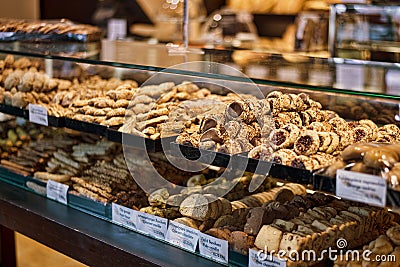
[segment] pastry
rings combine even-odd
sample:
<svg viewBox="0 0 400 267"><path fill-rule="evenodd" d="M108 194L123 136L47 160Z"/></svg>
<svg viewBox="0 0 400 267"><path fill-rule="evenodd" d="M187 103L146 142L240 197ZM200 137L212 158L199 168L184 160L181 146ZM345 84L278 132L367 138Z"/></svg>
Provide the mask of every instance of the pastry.
<svg viewBox="0 0 400 267"><path fill-rule="evenodd" d="M329 154L331 154L336 151L339 145L339 141L340 141L339 135L333 132L329 132L330 137L331 141L330 145L329 146L326 150L325 152Z"/></svg>
<svg viewBox="0 0 400 267"><path fill-rule="evenodd" d="M290 138L290 134L287 130L283 129L277 129L272 131L269 137L269 142L275 150L276 149L286 148L289 147L291 145Z"/></svg>
<svg viewBox="0 0 400 267"><path fill-rule="evenodd" d="M297 155L293 150L287 149L280 149L272 154L272 161L279 164L286 165L290 165L290 164L292 161Z"/></svg>
<svg viewBox="0 0 400 267"><path fill-rule="evenodd" d="M396 246L400 246L400 226L395 226L387 230L386 234L390 239Z"/></svg>
<svg viewBox="0 0 400 267"><path fill-rule="evenodd" d="M187 226L195 229L199 229L199 222L191 218L185 217L180 217L182 218L177 218L173 220L173 221Z"/></svg>
<svg viewBox="0 0 400 267"><path fill-rule="evenodd" d="M347 147L347 148L342 151L341 155L344 161L352 160L361 160L366 152L377 146L376 144L354 144Z"/></svg>
<svg viewBox="0 0 400 267"><path fill-rule="evenodd" d="M268 252L274 251L278 251L280 247L280 243L283 235L282 231L276 228L269 225L264 225L258 233L254 245L258 248L264 250Z"/></svg>
<svg viewBox="0 0 400 267"><path fill-rule="evenodd" d="M302 133L299 137L294 144L294 151L299 155L309 155L314 154L317 152L320 145L320 140L317 132L308 130Z"/></svg>
<svg viewBox="0 0 400 267"><path fill-rule="evenodd" d="M211 210L208 199L204 196L200 194L193 194L184 199L181 204L180 207L179 211L180 211L182 215L196 220L204 221L210 218L212 210Z"/></svg>
<svg viewBox="0 0 400 267"><path fill-rule="evenodd" d="M348 126L346 121L343 119L339 117L336 117L331 119L330 118L329 122L332 126L333 131L338 132L342 131L346 131L348 130Z"/></svg>

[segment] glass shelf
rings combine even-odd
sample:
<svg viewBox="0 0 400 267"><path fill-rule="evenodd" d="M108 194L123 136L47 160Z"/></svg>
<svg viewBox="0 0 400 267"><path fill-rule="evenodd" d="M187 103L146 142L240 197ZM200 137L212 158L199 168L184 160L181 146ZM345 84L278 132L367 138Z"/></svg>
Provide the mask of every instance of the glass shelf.
<svg viewBox="0 0 400 267"><path fill-rule="evenodd" d="M166 44L150 44L145 42L127 41L114 41L102 40L100 52L94 56L89 53L86 58L84 52L77 55L64 55L54 51L59 51L59 44L47 44L45 53L40 45L21 45L17 43L0 43L0 53L60 60L70 62L93 64L133 69L144 71L151 73L162 71L178 74L228 80L243 81L248 80L231 73L213 74L212 70L202 69L194 71L188 71L173 67L182 63L198 61L207 61L221 63L235 68L242 72L256 83L260 85L280 86L341 93L396 99L400 99L400 79L395 78L400 76L400 63L390 63L338 58L328 58L325 53L296 53L276 54L263 51L204 49L205 54L196 54L174 55L169 54Z"/></svg>

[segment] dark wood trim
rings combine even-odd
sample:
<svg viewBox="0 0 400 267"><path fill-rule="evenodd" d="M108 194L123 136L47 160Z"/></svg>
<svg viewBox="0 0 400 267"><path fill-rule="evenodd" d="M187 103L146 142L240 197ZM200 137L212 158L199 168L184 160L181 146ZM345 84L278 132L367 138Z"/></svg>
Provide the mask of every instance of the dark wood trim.
<svg viewBox="0 0 400 267"><path fill-rule="evenodd" d="M0 225L0 246L1 252L0 265L4 267L15 267L16 265L15 241L14 231L11 230L5 227Z"/></svg>

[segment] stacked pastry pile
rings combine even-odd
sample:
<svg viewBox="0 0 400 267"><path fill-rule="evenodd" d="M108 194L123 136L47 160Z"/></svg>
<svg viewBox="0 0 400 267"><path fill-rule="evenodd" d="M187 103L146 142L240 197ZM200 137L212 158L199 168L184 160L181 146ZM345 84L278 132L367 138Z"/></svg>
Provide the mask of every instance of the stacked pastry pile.
<svg viewBox="0 0 400 267"><path fill-rule="evenodd" d="M204 115L210 109L216 109L211 105L221 105L225 98L212 94L207 88L199 88L195 83L185 82L175 85L172 81L158 85L142 86L136 93L130 104L129 112L127 114L127 120L125 124L119 131L134 134L148 138L155 139L176 135L186 127L192 132L196 132L198 128L195 122L199 120L198 116ZM219 102L212 101L217 97ZM197 100L195 101L187 101L189 100Z"/></svg>
<svg viewBox="0 0 400 267"><path fill-rule="evenodd" d="M15 120L14 120L3 123L0 124L0 154L1 152L0 159L7 159L13 154L17 153L18 149L23 146L31 140L30 133L33 136L37 135L34 130L23 126L18 126Z"/></svg>
<svg viewBox="0 0 400 267"><path fill-rule="evenodd" d="M265 209L260 207L268 202L262 202L266 199L282 198L282 192L289 191L292 196L296 193L305 194L305 188L294 184L288 184L278 189L274 189L252 195L252 198L248 197L239 201L235 201L230 203L224 198L217 198L211 194L195 194L186 198L181 202L179 210L184 217L177 218L175 221L184 224L221 239L228 240L231 249L243 254L248 254L248 249L254 246L255 235L246 233L246 226L250 216L249 212L256 209ZM285 212L281 209L276 212L277 216ZM272 211L264 216L273 217ZM295 192L290 188L296 188ZM260 194L264 194L261 199ZM242 203L239 208L238 203ZM289 212L286 208L285 213Z"/></svg>
<svg viewBox="0 0 400 267"><path fill-rule="evenodd" d="M333 111L337 112L340 116L348 118L353 120L372 119L378 124L395 124L399 125L399 121L396 121L395 117L399 112L397 103L385 102L378 99L363 98L361 97L354 98L345 96L341 96L336 94L314 94L316 100L318 100L322 105L326 107L330 107Z"/></svg>
<svg viewBox="0 0 400 267"><path fill-rule="evenodd" d="M53 22L51 23L43 21L29 21L13 19L0 19L0 32L5 32L12 33L10 32L29 34L43 34L47 35L52 34L60 35L63 34L68 35L72 34L87 35L95 35L95 39L98 40L101 38L101 32L99 28L94 26L82 24L75 24L70 21L66 20L61 20L58 22Z"/></svg>
<svg viewBox="0 0 400 267"><path fill-rule="evenodd" d="M395 225L386 231L386 233L381 235L375 240L371 241L369 244L364 246L362 250L358 251L360 255L366 255L366 257L359 257L359 259L353 258L348 259L345 257L340 258L339 256L334 263L334 267L358 267L365 266L388 267L395 267L399 266L400 252L400 225ZM364 253L367 251L369 253Z"/></svg>
<svg viewBox="0 0 400 267"><path fill-rule="evenodd" d="M272 118L269 114L270 110L269 104L265 99L259 100L253 97L244 95L238 96L232 95L228 103L220 109L220 113L207 114L202 117L198 131L191 133L185 129L177 138L177 142L181 144L197 147L203 149L216 151L231 154L237 154L242 152L246 152L261 144L265 135L271 131L274 125Z"/></svg>
<svg viewBox="0 0 400 267"><path fill-rule="evenodd" d="M398 127L394 125L386 125L380 128L373 122L369 120L364 120L348 122L341 118L334 112L321 109L321 105L317 102L312 101L304 94L295 95L291 94L283 94L279 92L272 92L267 97L271 107L277 129L271 132L268 139L275 151L271 158L276 162L295 167L312 170L329 165L332 161L333 157L348 146L354 143L361 143L373 141L378 142L385 142L389 140L392 142L400 141L400 131ZM249 156L253 157L268 158L271 152L268 146L262 146L250 152Z"/></svg>
<svg viewBox="0 0 400 267"><path fill-rule="evenodd" d="M36 137L34 132L30 131L32 141L21 146L17 149L16 153L11 155L6 159L2 159L1 165L15 172L25 176L32 175L37 171L44 171L47 163L55 152L60 149L64 149L68 150L71 146L77 143L79 141L74 137L51 129L41 128L42 133L36 132Z"/></svg>
<svg viewBox="0 0 400 267"><path fill-rule="evenodd" d="M150 207L146 207L141 211L172 219L183 216L202 218L203 221L208 221L207 225L214 223L216 219L223 215L224 211L221 209L219 210L215 207L223 205L219 202L222 201L226 204L227 202L239 199L246 195L250 195L248 188L252 177L249 175L229 180L225 178L211 179L207 180L204 174L191 176L187 181L187 187L181 190L181 192L177 194L172 193L172 190L168 190L164 188L157 190L150 194L149 199ZM182 203L183 201L190 202L197 199L204 200L203 196L209 199L210 206L199 210L195 208L189 211L183 207L187 205ZM262 192L276 185L274 181L266 177L256 192ZM224 195L224 199L218 200L217 195ZM180 214L179 211L179 207L183 208ZM194 215L188 216L188 214L194 212ZM232 207L228 209L231 213ZM257 205L261 205L259 201Z"/></svg>
<svg viewBox="0 0 400 267"><path fill-rule="evenodd" d="M34 177L43 181L52 180L70 185L74 189L73 193L87 197L91 199L105 203L114 202L131 208L138 209L148 204L146 195L137 185L129 172L124 160L120 145L115 143L103 140L96 142L82 142L74 145L70 144L69 148L57 149L51 153L44 171L35 171ZM109 155L117 155L115 158Z"/></svg>
<svg viewBox="0 0 400 267"><path fill-rule="evenodd" d="M83 172L83 175L79 177L72 177L71 179L73 183L73 188L82 195L87 197L104 203L109 202L113 202L137 210L148 205L146 195L137 185L130 174L127 168L122 154L119 154L113 161L105 160L98 161L93 165Z"/></svg>
<svg viewBox="0 0 400 267"><path fill-rule="evenodd" d="M272 214L267 211L251 210L244 230L249 234L256 234L255 245L258 249L266 250L269 252L283 251L288 255L293 250L301 253L304 250L312 250L318 255L322 255L322 251L327 249L336 247L338 239L343 238L348 242L347 248L351 249L362 245L377 237L383 229L393 221L393 215L386 210L367 206L361 206L357 203L340 200L320 194L316 193L313 195L308 195L304 197L295 197L289 202L278 204L274 203L267 205L267 209L276 210L275 216L269 216ZM321 260L308 255L309 258L304 258L293 263L288 261L291 266L310 266ZM289 212L281 212L286 209Z"/></svg>
<svg viewBox="0 0 400 267"><path fill-rule="evenodd" d="M90 104L97 108L109 107L108 111L122 107L126 108L133 94L131 91L137 87L137 82L129 80L123 81L115 78L107 79L103 79L97 76L92 76L81 81L74 79L72 82L64 79L51 78L41 70L39 61L32 61L25 57L15 60L12 55L8 55L5 59L0 61L0 102L2 103L20 108L26 108L28 104L37 104L47 107L49 115L61 117L62 116L73 117L76 113L84 115L94 115L93 107L90 111L84 110L68 109L73 103L78 107L83 107ZM79 119L86 120L92 122L100 121L107 125L109 124L120 125L107 120L111 114L107 118L107 113L104 111L97 111L96 115L103 116L101 120L77 115ZM117 115L122 116L120 110ZM106 101L112 101L111 104ZM114 91L118 88L118 92ZM90 99L92 103L88 103Z"/></svg>
<svg viewBox="0 0 400 267"><path fill-rule="evenodd" d="M71 99L71 103L69 111L65 115L70 118L77 120L100 124L108 126L117 126L122 125L125 121L125 114L128 106L137 88L137 83L129 80L127 81L114 80L111 84L108 85L109 91L90 90L84 95L82 91L72 90L64 95L64 100L66 96ZM94 92L96 94L90 94L90 92ZM67 95L71 94L72 98Z"/></svg>
<svg viewBox="0 0 400 267"><path fill-rule="evenodd" d="M355 144L348 147L343 151L338 159L331 165L324 170L323 169L323 174L330 177L335 177L337 169L347 169L352 171L370 174L380 176L387 180L389 184L396 190L400 190L400 144L387 144L368 143L364 144ZM395 137L400 135L400 131L397 131L393 136L387 135L389 137L394 139ZM396 130L398 130L397 127L392 127Z"/></svg>

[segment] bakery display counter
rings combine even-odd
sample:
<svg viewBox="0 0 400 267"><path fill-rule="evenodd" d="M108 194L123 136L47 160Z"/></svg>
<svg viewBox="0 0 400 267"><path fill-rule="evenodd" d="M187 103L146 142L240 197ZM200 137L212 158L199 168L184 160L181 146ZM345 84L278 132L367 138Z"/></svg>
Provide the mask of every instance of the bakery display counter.
<svg viewBox="0 0 400 267"><path fill-rule="evenodd" d="M358 88L354 84L353 68L376 70L385 74L399 71L397 65L327 60L289 55L262 55L252 52L239 62L232 51L205 50L203 55L170 55L164 46L148 46L142 43L104 42L104 47L110 45L100 60L93 60L4 50L0 61L1 111L26 119L6 122L1 125L1 160L0 179L26 190L30 197L41 199L40 207L52 199L65 204L61 210L72 214L79 213L74 208L102 219L113 230L116 224L124 226L124 233L144 234L156 239L151 253L164 246L175 246L193 253L191 261L181 260L185 265L202 260L199 255L220 263L243 266L251 264L260 249L266 252L277 249L303 251L311 248L317 253L335 245L338 237L348 240L348 249L359 248L382 235L398 231L398 216L385 206L398 206L399 194L393 181L398 181L396 162L390 162L391 179L373 178L386 202L379 203L367 192L369 202L357 197L347 200L335 187L335 180L321 172L337 165L339 174L345 166L336 163L342 159L347 148L370 142L395 146L400 140L398 90L389 91L386 83L380 84L374 79ZM299 263L285 257L286 266L307 266L333 264L326 257L319 260L304 259ZM248 58L258 70L252 74L272 74L275 78L247 76L231 66L246 70L250 65ZM399 152L383 150L395 160ZM388 253L395 252L396 241L388 240L392 247ZM326 191L337 194L341 198L311 190ZM163 255L147 259L156 264ZM307 70L317 70L312 81ZM384 159L376 154L377 163ZM185 63L171 67L166 64Z"/></svg>

